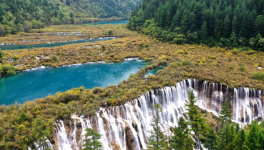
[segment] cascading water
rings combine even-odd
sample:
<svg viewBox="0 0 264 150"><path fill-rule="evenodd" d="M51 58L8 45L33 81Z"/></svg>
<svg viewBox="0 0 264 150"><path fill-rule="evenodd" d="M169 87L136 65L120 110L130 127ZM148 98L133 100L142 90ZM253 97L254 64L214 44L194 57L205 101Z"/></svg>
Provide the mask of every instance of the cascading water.
<svg viewBox="0 0 264 150"><path fill-rule="evenodd" d="M128 150L132 149L137 150L147 148L148 139L150 135L153 112L153 104L158 103L162 106L163 110L160 114L161 122L160 126L162 131L169 131L170 127L174 127L178 125L178 120L186 111L185 105L188 98L189 89L193 89L194 93L197 98L197 104L201 109L205 109L218 115L221 110L221 105L228 96L231 101L233 120L239 122L248 123L255 119L262 117L263 107L262 92L247 88L241 88L237 89L235 88L233 92L227 87L223 87L222 84L204 82L202 83L195 79L190 79L188 80L176 83L176 86L159 89L148 92L136 99L120 106L105 108L100 108L96 115L90 118L73 116L70 122L71 122L70 130L66 130L66 127L63 121L57 121L56 134L57 148L54 149L71 150L82 149L82 142L85 137L85 128L92 128L102 135L100 141L101 141L105 150L116 149Z"/></svg>

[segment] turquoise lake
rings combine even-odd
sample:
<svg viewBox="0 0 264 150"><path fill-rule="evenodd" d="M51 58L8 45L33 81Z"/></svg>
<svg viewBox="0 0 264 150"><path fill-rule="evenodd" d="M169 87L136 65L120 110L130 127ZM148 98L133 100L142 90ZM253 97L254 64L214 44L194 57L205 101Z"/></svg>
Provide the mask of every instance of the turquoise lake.
<svg viewBox="0 0 264 150"><path fill-rule="evenodd" d="M130 74L134 74L140 69L146 65L143 60L127 60L121 63L105 64L93 64L75 65L66 67L58 68L49 68L26 72L20 73L14 76L8 77L2 77L0 80L0 105L9 105L15 103L15 102L22 103L28 100L33 100L37 98L42 98L47 96L50 94L54 94L59 91L63 92L73 88L77 88L83 85L85 88L104 87L111 85L115 85L123 80L129 78Z"/></svg>
<svg viewBox="0 0 264 150"><path fill-rule="evenodd" d="M130 21L128 20L118 20L116 21L105 21L97 22L85 23L79 24L82 25L100 25L113 24L113 25L120 24L126 24Z"/></svg>

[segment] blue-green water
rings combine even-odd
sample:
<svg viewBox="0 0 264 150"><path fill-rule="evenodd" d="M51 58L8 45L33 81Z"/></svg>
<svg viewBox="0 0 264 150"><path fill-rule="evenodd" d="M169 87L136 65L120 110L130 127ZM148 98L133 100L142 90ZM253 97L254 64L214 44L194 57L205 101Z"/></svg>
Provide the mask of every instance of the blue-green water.
<svg viewBox="0 0 264 150"><path fill-rule="evenodd" d="M146 73L146 76L152 75L156 75L156 73L160 70L161 70L165 67L167 66L163 65L161 66L160 66L157 68L151 70Z"/></svg>
<svg viewBox="0 0 264 150"><path fill-rule="evenodd" d="M102 21L98 22L84 23L80 24L83 25L100 25L111 24L115 24L113 25L118 24L127 24L129 20L118 20L116 21Z"/></svg>
<svg viewBox="0 0 264 150"><path fill-rule="evenodd" d="M115 37L106 37L106 38L90 39L79 40L67 42L59 43L45 44L29 45L12 45L0 46L0 49L3 50L12 50L21 49L25 49L29 48L30 49L34 48L47 47L53 47L66 45L73 44L83 43L90 42L99 41L103 41L108 40L115 39Z"/></svg>
<svg viewBox="0 0 264 150"><path fill-rule="evenodd" d="M134 74L141 68L145 66L145 62L142 60L130 60L121 63L111 64L87 64L83 65L73 66L58 68L50 68L27 72L20 73L14 76L1 78L0 81L0 105L4 104L9 105L15 103L15 102L22 103L28 100L33 100L37 98L42 98L47 96L50 94L54 94L59 91L63 92L72 88L77 88L83 86L86 88L103 87L117 84L123 80L129 78L130 74Z"/></svg>

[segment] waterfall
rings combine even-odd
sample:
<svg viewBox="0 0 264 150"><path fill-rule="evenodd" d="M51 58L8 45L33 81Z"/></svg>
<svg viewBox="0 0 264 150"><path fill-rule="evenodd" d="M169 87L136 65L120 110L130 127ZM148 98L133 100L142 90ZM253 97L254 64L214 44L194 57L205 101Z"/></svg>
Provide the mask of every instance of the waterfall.
<svg viewBox="0 0 264 150"><path fill-rule="evenodd" d="M92 128L98 132L101 136L100 140L103 145L103 149L107 150L116 149L124 150L131 149L138 150L147 148L151 131L153 130L151 124L152 123L153 109L154 104L158 103L162 106L163 110L160 114L161 121L160 126L162 131L167 131L166 135L170 135L169 130L172 127L178 126L178 120L186 111L185 105L188 99L189 89L192 89L197 99L196 105L203 109L212 112L216 115L219 115L222 103L229 97L231 103L233 120L238 122L249 123L253 120L261 118L263 111L263 104L262 93L259 89L258 91L248 88L235 88L231 90L221 84L215 83L201 82L195 79L189 79L176 83L175 86L158 89L150 91L136 99L128 102L123 105L114 107L102 108L97 112L95 116L89 118L85 117L72 116L71 120L69 133L67 133L66 127L63 121L56 121L57 126L55 129L57 145L58 149L63 150L75 150L82 149L83 140L85 139L86 128Z"/></svg>

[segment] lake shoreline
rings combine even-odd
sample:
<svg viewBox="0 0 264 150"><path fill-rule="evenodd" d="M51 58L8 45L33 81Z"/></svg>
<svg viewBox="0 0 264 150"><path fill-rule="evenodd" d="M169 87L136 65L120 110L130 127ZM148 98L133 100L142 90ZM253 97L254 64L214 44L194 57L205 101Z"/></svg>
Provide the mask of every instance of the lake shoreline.
<svg viewBox="0 0 264 150"><path fill-rule="evenodd" d="M46 66L41 66L33 68L29 68L24 70L18 71L15 72L19 73L31 71L34 71L42 69L55 68L69 67L72 66L84 65L89 64L110 64L121 63L125 61L137 60L141 60L144 61L138 57L127 57L129 58L125 58L124 61L116 62L109 62L103 61L91 62L81 63L73 64L65 65L61 65L56 67Z"/></svg>

